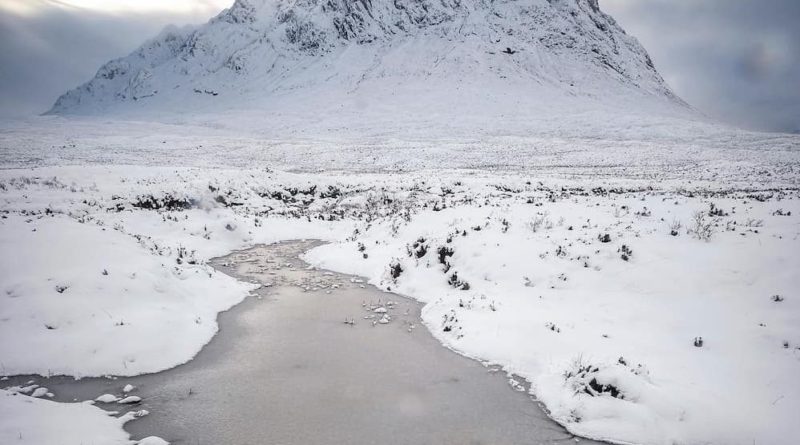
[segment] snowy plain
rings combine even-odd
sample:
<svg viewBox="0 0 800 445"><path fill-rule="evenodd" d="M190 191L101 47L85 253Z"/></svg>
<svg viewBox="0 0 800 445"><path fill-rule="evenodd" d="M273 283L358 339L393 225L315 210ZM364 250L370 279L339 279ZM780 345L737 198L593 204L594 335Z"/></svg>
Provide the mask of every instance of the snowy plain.
<svg viewBox="0 0 800 445"><path fill-rule="evenodd" d="M511 148L470 153L486 162L483 169L465 169L458 158L423 159L427 167L405 172L345 170L362 152L341 152L336 171L319 172L321 161L309 157L304 171L296 171L298 159L253 158L248 169L230 139L230 157L177 146L175 152L119 144L108 157L97 157L112 123L63 122L40 127L43 142L65 128L75 128L74 147L54 149L24 142L17 130L3 132L2 144L20 143L6 155L0 177L2 244L8 254L0 261L4 302L0 309L1 348L2 374L133 375L166 369L191 359L216 332L215 315L245 298L252 287L212 270L205 262L236 249L288 239L322 239L332 243L310 251L304 259L318 266L367 278L373 285L424 301L423 322L445 346L524 377L551 417L575 434L622 443L658 444L737 443L790 444L800 435L793 415L800 406L800 389L794 380L800 369L800 260L797 137L765 135L785 141L785 146L755 155L738 150L698 152L691 163L669 159L654 165L621 162L553 165L539 169L491 169L487 165L502 157L525 158L531 153ZM16 410L20 395L4 399L3 412ZM130 160L129 165L114 165L113 155ZM130 124L120 124L116 127L121 139ZM163 143L147 135L142 145ZM605 157L625 159L624 149ZM386 158L391 151L377 150L374 156ZM12 427L2 439L17 439ZM205 136L183 134L184 141ZM566 142L555 153L568 152ZM324 153L326 144L311 146Z"/></svg>
<svg viewBox="0 0 800 445"><path fill-rule="evenodd" d="M216 315L244 300L254 287L213 270L208 260L255 245L293 239L320 239L330 243L307 252L305 259L316 266L364 277L377 287L423 301L423 322L442 345L525 378L548 414L575 434L617 443L650 445L743 444L795 444L799 440L800 364L800 136L749 132L714 123L673 95L644 49L592 0L449 1L375 0L368 2L239 0L203 26L166 30L129 55L101 66L94 78L59 97L50 115L0 123L0 375L128 376L168 369L192 359L218 330ZM38 387L0 389L0 443L132 443L121 426L137 414L134 406L117 418L88 403L56 404ZM139 443L164 443L156 437Z"/></svg>

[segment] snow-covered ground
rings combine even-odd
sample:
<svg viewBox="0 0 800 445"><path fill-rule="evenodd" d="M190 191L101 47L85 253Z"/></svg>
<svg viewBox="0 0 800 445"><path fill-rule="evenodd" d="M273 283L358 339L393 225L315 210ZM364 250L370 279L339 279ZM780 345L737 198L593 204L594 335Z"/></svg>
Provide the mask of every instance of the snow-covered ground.
<svg viewBox="0 0 800 445"><path fill-rule="evenodd" d="M122 429L123 424L148 413L141 411L133 411L117 416L111 412L95 407L91 401L80 403L58 403L39 398L36 392L42 388L32 389L38 385L0 389L0 444L72 444L167 445L165 440L152 436L133 443Z"/></svg>
<svg viewBox="0 0 800 445"><path fill-rule="evenodd" d="M208 260L251 245L295 238L316 238L331 242L306 254L315 265L366 277L373 285L424 301L423 322L444 345L524 377L552 417L577 434L623 443L658 444L794 444L800 439L796 413L800 408L800 187L800 135L751 133L711 122L671 93L642 46L602 12L597 0L308 2L237 0L232 7L200 27L166 30L128 56L106 63L92 80L60 97L50 115L0 124L0 374L131 375L167 369L191 359L217 332L216 315L243 300L254 287L212 270ZM0 392L0 443L125 443L124 415L115 419L86 404L62 406L41 398L43 390Z"/></svg>
<svg viewBox="0 0 800 445"><path fill-rule="evenodd" d="M797 188L798 151L787 149L741 160L764 168L738 170L730 158L713 175L738 178L730 184L707 177L690 182L677 177L709 173L668 164L657 178L638 174L635 162L615 177L598 167L579 174L563 170L503 173L445 168L404 173L288 173L261 168L242 169L101 165L19 167L13 155L0 175L0 241L6 254L0 261L3 302L0 313L0 360L3 374L129 375L169 368L190 359L216 332L215 314L245 298L251 288L207 267L208 259L254 244L297 238L318 238L333 242L309 252L305 259L319 266L367 277L374 285L425 301L424 323L447 346L527 378L552 417L574 433L618 442L650 444L751 443L791 444L800 434L793 415L800 407L800 389L794 380L800 371L800 205ZM184 164L207 162L185 156Z"/></svg>

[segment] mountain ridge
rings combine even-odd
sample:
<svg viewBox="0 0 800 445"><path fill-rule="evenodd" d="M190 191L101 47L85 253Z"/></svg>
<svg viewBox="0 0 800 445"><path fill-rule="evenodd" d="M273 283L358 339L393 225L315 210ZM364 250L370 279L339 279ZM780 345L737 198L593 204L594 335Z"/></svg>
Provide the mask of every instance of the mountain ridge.
<svg viewBox="0 0 800 445"><path fill-rule="evenodd" d="M513 112L519 100L560 105L580 96L599 102L631 96L672 106L684 106L659 75L646 51L611 18L600 10L597 0L361 0L357 1L337 0L239 0L203 25L185 29L169 28L127 56L102 65L93 79L61 96L48 114L94 114L110 112L149 113L156 111L180 112L199 109L304 110L308 108L334 110L356 98L354 108L361 110L394 102L396 111L410 110L407 98L430 97L434 109L445 103L462 104L461 112L480 115L486 107L503 106ZM487 87L485 97L467 97ZM543 107L533 110L521 110L535 116ZM568 108L580 107L580 101L573 101ZM320 103L320 97L327 97L330 103ZM286 94L302 98L295 101Z"/></svg>

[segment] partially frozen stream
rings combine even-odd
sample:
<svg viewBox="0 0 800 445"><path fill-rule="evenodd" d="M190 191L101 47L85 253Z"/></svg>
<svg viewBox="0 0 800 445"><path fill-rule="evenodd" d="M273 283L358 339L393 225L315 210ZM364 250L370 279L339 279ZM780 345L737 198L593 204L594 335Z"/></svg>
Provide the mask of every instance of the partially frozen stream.
<svg viewBox="0 0 800 445"><path fill-rule="evenodd" d="M57 401L90 400L104 393L121 394L124 385L132 384L143 401L129 409L150 411L150 415L126 424L126 429L136 438L155 434L177 444L529 444L575 443L576 439L548 418L526 393L514 390L506 375L442 347L420 323L420 304L379 290L348 276L310 269L297 256L320 243L309 241L296 241L252 248L213 261L213 266L240 279L265 284L254 296L219 317L220 332L190 363L159 373L130 378L73 380L63 378L35 379L55 392ZM118 404L100 405L112 410L128 409ZM3 382L4 386L21 382L22 377ZM384 308L390 322L379 323Z"/></svg>

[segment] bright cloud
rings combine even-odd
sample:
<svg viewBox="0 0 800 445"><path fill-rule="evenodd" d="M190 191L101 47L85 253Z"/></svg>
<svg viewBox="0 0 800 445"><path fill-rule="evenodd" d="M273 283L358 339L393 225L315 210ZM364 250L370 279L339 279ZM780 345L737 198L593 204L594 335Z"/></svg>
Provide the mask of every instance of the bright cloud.
<svg viewBox="0 0 800 445"><path fill-rule="evenodd" d="M35 14L43 9L54 7L59 7L67 9L84 9L92 12L113 13L123 13L127 12L142 13L162 12L179 14L186 13L195 13L208 10L218 11L231 5L234 0L104 0L0 0L0 9L21 15L30 15Z"/></svg>

